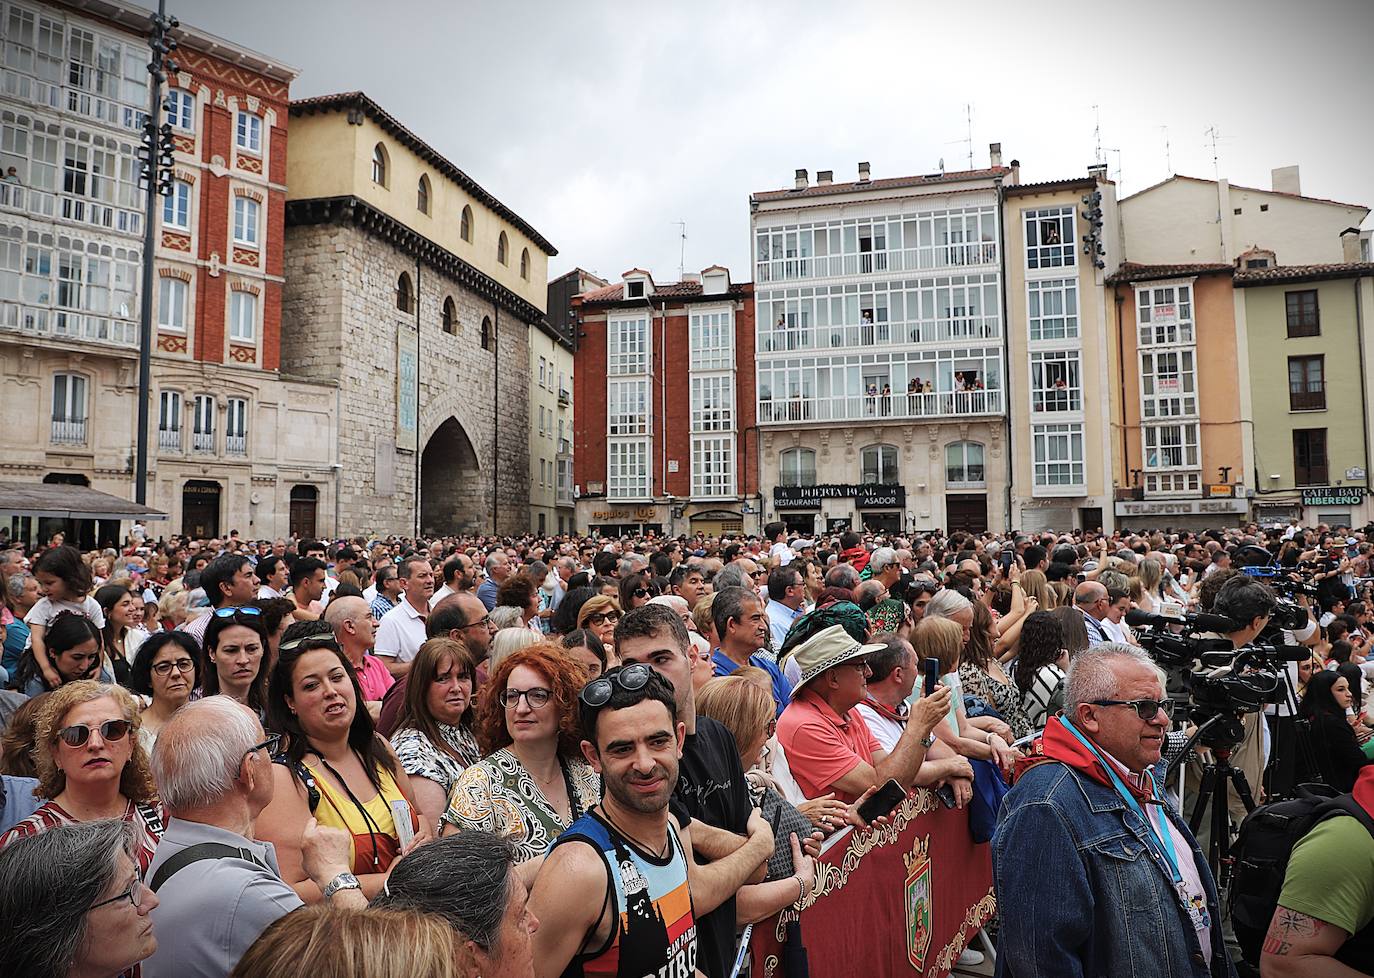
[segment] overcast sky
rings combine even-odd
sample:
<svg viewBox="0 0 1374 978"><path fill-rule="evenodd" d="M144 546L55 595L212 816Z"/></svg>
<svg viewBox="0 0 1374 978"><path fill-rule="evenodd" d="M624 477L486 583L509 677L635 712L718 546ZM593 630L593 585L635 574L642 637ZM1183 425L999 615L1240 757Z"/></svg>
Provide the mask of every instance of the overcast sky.
<svg viewBox="0 0 1374 978"><path fill-rule="evenodd" d="M437 0L169 0L170 12L213 33L281 59L300 70L293 98L360 88L542 232L558 249L551 277L578 265L612 280L634 265L650 269L659 282L678 278L681 220L687 222L686 270L725 263L736 279L749 279L748 194L792 185L794 169L834 169L836 182L855 179L857 161L871 161L874 178L968 168L966 105L971 105L973 166L987 166L989 142L1001 141L1006 162L1018 158L1024 182L1084 174L1100 143L1123 196L1174 174L1215 176L1209 127L1216 127L1220 173L1234 183L1269 188L1271 168L1298 163L1304 194L1374 204L1373 5L1369 0L1155 0L1151 3L981 0L971 3L745 3L441 2Z"/></svg>

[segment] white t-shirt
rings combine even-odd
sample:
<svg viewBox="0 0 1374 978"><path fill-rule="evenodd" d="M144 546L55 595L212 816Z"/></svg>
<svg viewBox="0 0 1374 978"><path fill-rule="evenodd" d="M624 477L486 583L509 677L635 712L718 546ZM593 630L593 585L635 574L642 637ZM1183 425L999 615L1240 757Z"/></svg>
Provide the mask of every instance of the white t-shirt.
<svg viewBox="0 0 1374 978"><path fill-rule="evenodd" d="M39 625L46 629L54 618L64 611L74 612L83 615L91 620L98 629L103 629L105 622L103 612L98 602L89 595L79 602L63 600L55 602L46 597L42 597L33 606L23 620L30 626Z"/></svg>
<svg viewBox="0 0 1374 978"><path fill-rule="evenodd" d="M881 744L884 750L890 753L893 751L905 728L904 724L878 713L867 702L860 702L857 706L858 710L875 739Z"/></svg>
<svg viewBox="0 0 1374 978"><path fill-rule="evenodd" d="M769 557L778 561L777 566L785 566L789 564L794 556L791 550L785 542L777 542L772 545L769 552Z"/></svg>
<svg viewBox="0 0 1374 978"><path fill-rule="evenodd" d="M425 619L418 614L408 601L404 599L381 618L376 634L374 654L380 657L394 658L401 663L412 661L427 638Z"/></svg>

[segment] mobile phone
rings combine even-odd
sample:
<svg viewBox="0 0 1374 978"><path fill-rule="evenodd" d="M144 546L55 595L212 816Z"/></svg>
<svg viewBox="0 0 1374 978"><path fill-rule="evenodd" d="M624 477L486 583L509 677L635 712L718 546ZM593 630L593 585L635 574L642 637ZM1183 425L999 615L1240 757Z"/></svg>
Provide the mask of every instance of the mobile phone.
<svg viewBox="0 0 1374 978"><path fill-rule="evenodd" d="M1001 564L1003 573L1008 575L1014 560L1015 555L1013 547L1007 546L1001 553Z"/></svg>
<svg viewBox="0 0 1374 978"><path fill-rule="evenodd" d="M924 695L928 696L932 695L939 680L939 659L931 657L924 659Z"/></svg>
<svg viewBox="0 0 1374 978"><path fill-rule="evenodd" d="M876 819L889 813L906 797L907 791L894 779L890 779L858 807L858 814L866 822L871 823Z"/></svg>

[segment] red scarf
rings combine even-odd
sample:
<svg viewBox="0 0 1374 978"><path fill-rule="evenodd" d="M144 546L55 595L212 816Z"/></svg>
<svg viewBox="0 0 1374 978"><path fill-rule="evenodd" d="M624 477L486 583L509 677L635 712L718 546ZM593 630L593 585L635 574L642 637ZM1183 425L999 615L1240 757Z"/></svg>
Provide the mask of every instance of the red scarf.
<svg viewBox="0 0 1374 978"><path fill-rule="evenodd" d="M1018 760L1012 781L1018 780L1028 770L1041 763L1057 761L1072 768L1091 780L1110 788L1115 787L1101 760L1068 731L1064 728L1060 716L1054 716L1047 721L1042 737L1034 742L1031 755ZM1151 799L1150 791L1136 783L1132 777L1121 777L1121 781L1136 798L1143 803ZM1370 782L1371 802L1374 802L1374 782ZM1369 768L1370 773L1374 774L1374 768Z"/></svg>
<svg viewBox="0 0 1374 978"><path fill-rule="evenodd" d="M1361 769L1352 790L1353 799L1374 818L1374 766L1367 765Z"/></svg>
<svg viewBox="0 0 1374 978"><path fill-rule="evenodd" d="M909 719L909 713L899 713L896 708L890 707L876 700L869 694L865 699L865 703L872 709L881 716L898 723L905 725Z"/></svg>
<svg viewBox="0 0 1374 978"><path fill-rule="evenodd" d="M843 550L840 555L840 561L850 563L856 571L862 572L869 562L870 554L863 546L859 546Z"/></svg>

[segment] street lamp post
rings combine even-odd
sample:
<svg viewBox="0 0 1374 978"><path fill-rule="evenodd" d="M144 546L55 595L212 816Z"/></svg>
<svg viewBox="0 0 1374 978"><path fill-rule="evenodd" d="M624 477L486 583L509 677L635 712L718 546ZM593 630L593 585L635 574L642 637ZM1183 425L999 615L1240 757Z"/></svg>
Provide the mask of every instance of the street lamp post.
<svg viewBox="0 0 1374 978"><path fill-rule="evenodd" d="M150 17L152 28L150 39L152 58L148 66L150 76L149 115L145 123L140 157L142 162L141 175L146 185L146 203L139 347L139 373L136 448L135 501L140 504L147 504L149 402L150 394L154 265L159 197L170 195L172 188L173 148L170 124L162 123L162 84L168 71L176 71L178 66L167 57L178 45L168 33L180 25L176 18L167 16L165 10L166 0L159 0L158 13Z"/></svg>

